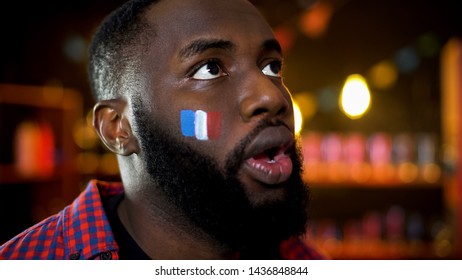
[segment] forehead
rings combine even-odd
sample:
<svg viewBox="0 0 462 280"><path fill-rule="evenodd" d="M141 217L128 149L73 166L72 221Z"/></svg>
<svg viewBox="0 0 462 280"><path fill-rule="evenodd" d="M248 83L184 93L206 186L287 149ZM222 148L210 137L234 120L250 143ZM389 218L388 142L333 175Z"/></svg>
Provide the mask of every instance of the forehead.
<svg viewBox="0 0 462 280"><path fill-rule="evenodd" d="M266 40L274 37L273 36L271 29L265 20L254 6L246 0L162 0L148 11L146 15L148 20L154 27L156 35L155 42L168 46L169 49L177 49L198 37L230 40L238 45L239 41L250 43L249 38Z"/></svg>

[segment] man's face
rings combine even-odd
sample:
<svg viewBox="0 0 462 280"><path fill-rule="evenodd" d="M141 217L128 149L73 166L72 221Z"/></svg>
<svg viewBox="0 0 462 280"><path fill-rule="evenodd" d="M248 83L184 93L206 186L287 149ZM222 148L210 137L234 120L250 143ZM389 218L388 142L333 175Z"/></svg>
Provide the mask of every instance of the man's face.
<svg viewBox="0 0 462 280"><path fill-rule="evenodd" d="M281 79L282 54L270 28L254 7L245 0L170 0L161 2L148 11L148 17L157 32L144 61L146 88L150 94L142 95L141 100L134 102L136 121L135 130L139 135L142 150L139 156L145 159L148 171L155 181L168 185L165 190L172 196L183 196L181 203L190 199L193 204L196 199L203 201L195 205L181 206L186 209L203 207L201 216L211 211L217 211L231 219L235 210L239 219L256 209L274 208L268 212L256 214L251 217L271 224L272 218L265 219L261 217L270 215L279 222L290 217L275 217L299 210L296 230L298 234L305 221L306 194L300 178L300 163L295 153L294 128L291 98ZM205 140L199 124L213 126L210 133L212 139ZM216 205L207 210L207 200ZM221 200L229 200L220 206ZM216 210L221 207L233 208ZM249 221L241 225L249 226ZM211 221L198 221L205 224ZM208 120L203 123L200 118Z"/></svg>
<svg viewBox="0 0 462 280"><path fill-rule="evenodd" d="M169 132L190 147L213 158L224 168L227 157L239 142L250 134L263 118L280 125L262 131L244 152L247 160L239 171L239 179L244 183L247 195L255 202L278 199L285 195L285 181L291 172L290 163L284 155L285 151L293 144L294 125L291 98L280 77L281 54L274 44L275 40L270 28L255 8L248 1L210 0L170 0L160 2L148 13L156 31L156 38L150 48L146 63L147 71L146 77L152 95L147 97L153 117L162 121ZM203 141L183 136L181 124L181 111L199 111L221 113L221 119L213 121L222 123L218 139Z"/></svg>

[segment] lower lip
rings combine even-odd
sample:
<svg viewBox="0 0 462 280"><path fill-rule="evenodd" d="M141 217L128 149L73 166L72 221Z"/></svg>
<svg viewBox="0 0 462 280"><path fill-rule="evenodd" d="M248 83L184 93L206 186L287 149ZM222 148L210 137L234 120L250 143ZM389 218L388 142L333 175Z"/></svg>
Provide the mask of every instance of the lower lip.
<svg viewBox="0 0 462 280"><path fill-rule="evenodd" d="M272 161L250 158L245 163L245 169L250 176L254 179L265 184L272 185L276 185L284 182L288 180L292 173L293 168L291 159L287 154L283 154L276 156Z"/></svg>

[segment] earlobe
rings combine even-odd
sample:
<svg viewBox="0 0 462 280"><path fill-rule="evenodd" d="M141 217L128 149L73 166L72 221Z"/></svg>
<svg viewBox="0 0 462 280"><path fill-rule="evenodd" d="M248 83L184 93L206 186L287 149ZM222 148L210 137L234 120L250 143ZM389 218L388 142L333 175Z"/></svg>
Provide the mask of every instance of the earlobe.
<svg viewBox="0 0 462 280"><path fill-rule="evenodd" d="M129 119L125 114L126 110L126 102L122 100L117 99L115 100L107 100L98 102L94 107L93 112L93 125L97 133L102 141L108 149L117 154L127 156L139 152L138 142L135 136L133 135Z"/></svg>

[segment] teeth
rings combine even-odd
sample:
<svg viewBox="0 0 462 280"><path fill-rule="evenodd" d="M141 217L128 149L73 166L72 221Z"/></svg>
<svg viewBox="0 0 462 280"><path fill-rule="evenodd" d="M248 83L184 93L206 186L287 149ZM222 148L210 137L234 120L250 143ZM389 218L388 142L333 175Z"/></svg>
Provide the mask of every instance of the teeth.
<svg viewBox="0 0 462 280"><path fill-rule="evenodd" d="M273 159L266 161L271 164L273 164L277 162Z"/></svg>
<svg viewBox="0 0 462 280"><path fill-rule="evenodd" d="M257 163L258 164L254 164L254 166L255 168L261 170L259 171L267 172L266 168L262 165Z"/></svg>

